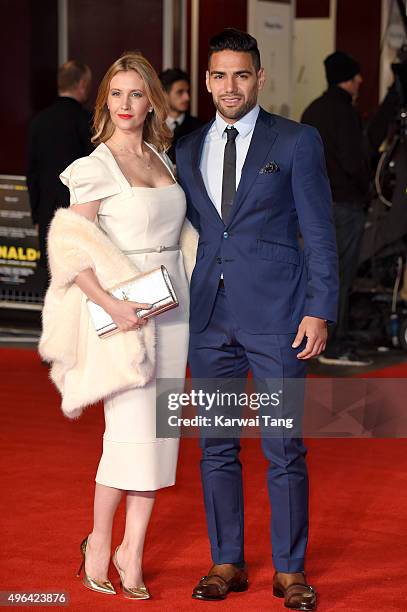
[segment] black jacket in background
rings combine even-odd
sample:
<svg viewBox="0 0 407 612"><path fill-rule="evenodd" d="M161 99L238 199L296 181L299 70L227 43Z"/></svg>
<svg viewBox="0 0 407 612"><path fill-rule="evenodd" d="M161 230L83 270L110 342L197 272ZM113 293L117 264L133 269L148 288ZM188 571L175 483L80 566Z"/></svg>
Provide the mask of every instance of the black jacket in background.
<svg viewBox="0 0 407 612"><path fill-rule="evenodd" d="M69 190L60 182L59 175L74 159L88 155L94 149L90 141L91 135L90 128L91 114L83 108L81 104L71 97L59 97L54 104L41 112L31 123L29 137L27 179L33 223L39 225L40 250L45 254L45 243L48 226L57 208L69 205Z"/></svg>
<svg viewBox="0 0 407 612"><path fill-rule="evenodd" d="M364 131L360 117L352 102L352 96L343 89L337 86L331 86L318 98L309 105L301 117L301 122L305 123L317 128L320 133L324 145L327 168L334 202L355 202L364 205L369 199L370 165L370 159L374 155L385 138L389 124L394 117L399 103L399 98L394 88L390 88L388 93L377 112Z"/></svg>
<svg viewBox="0 0 407 612"><path fill-rule="evenodd" d="M175 149L177 141L182 137L192 132L203 125L199 118L186 114L184 120L181 124L176 127L173 133L173 138L171 146L167 153L173 163L176 163L175 156Z"/></svg>

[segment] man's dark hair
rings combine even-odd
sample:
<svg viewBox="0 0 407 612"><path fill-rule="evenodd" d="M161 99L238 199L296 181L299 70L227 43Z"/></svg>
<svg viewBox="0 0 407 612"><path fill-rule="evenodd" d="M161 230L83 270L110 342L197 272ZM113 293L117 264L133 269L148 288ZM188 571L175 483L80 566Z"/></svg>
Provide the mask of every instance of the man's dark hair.
<svg viewBox="0 0 407 612"><path fill-rule="evenodd" d="M59 67L57 80L58 90L64 92L75 88L79 84L80 80L91 74L90 68L85 64L76 60L69 60Z"/></svg>
<svg viewBox="0 0 407 612"><path fill-rule="evenodd" d="M257 44L257 40L248 33L232 28L228 28L212 37L209 42L208 65L210 64L210 61L212 54L224 50L228 50L240 52L247 52L251 54L254 67L257 73L261 66L260 53Z"/></svg>
<svg viewBox="0 0 407 612"><path fill-rule="evenodd" d="M168 92L170 91L173 84L178 81L186 81L189 85L190 81L188 74L184 71L178 68L170 68L172 69L167 69L161 72L159 75L160 80L165 91Z"/></svg>

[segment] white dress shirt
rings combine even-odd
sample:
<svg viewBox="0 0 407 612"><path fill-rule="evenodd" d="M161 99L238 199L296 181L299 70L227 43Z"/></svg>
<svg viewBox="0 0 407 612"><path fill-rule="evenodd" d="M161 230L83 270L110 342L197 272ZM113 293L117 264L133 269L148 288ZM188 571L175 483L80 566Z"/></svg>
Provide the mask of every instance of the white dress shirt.
<svg viewBox="0 0 407 612"><path fill-rule="evenodd" d="M208 194L221 217L222 182L223 178L223 167L224 151L227 140L227 136L223 131L230 125L217 113L216 118L206 136L203 148L200 164L200 168L204 183ZM240 132L235 140L236 146L236 190L240 180L242 171L260 108L257 104L252 110L239 120L232 125Z"/></svg>
<svg viewBox="0 0 407 612"><path fill-rule="evenodd" d="M182 124L185 118L185 113L182 113L178 118L170 117L172 116L167 116L166 121L167 126L173 131L174 131L177 123L177 127L178 126Z"/></svg>

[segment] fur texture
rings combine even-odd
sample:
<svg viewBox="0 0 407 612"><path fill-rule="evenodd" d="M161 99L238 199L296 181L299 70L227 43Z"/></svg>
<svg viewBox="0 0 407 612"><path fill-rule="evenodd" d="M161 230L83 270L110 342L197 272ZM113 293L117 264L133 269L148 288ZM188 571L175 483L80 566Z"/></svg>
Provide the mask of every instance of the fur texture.
<svg viewBox="0 0 407 612"><path fill-rule="evenodd" d="M43 330L39 346L40 357L52 364L50 377L62 395L62 409L65 415L71 418L77 418L85 407L120 391L144 385L154 376L155 362L155 323L153 319L141 329L115 335L102 339L98 337L90 319L86 304L86 297L73 281L78 273L88 268L94 270L102 287L107 288L127 280L139 272L132 262L124 255L94 223L68 209L59 209L54 216L48 235L49 262L51 274L51 283L45 298L43 313ZM195 263L197 234L190 223L186 220L181 235L181 245L187 275L189 279Z"/></svg>

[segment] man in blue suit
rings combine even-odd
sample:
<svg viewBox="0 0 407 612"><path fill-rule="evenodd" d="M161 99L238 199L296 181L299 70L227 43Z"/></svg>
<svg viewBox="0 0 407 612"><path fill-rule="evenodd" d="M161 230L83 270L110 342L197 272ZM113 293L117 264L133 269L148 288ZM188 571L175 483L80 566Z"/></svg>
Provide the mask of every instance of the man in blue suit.
<svg viewBox="0 0 407 612"><path fill-rule="evenodd" d="M178 176L187 198L188 216L200 235L196 264L191 283L190 349L189 360L192 377L210 379L244 378L250 368L254 378L261 380L306 377L306 361L322 352L327 338L327 323L336 319L338 285L336 247L330 193L321 140L315 129L266 112L256 102L265 79L256 40L247 34L231 28L211 38L206 83L217 110L216 119L179 142L176 155ZM300 437L262 437L262 447L269 464L267 480L272 513L271 532L274 565L273 594L285 598L285 605L296 610L316 610L316 595L305 579L304 562L308 533L308 482L305 458L306 450ZM211 550L214 565L193 591L193 598L207 600L225 599L229 591L245 591L248 585L248 574L244 556L242 472L239 458L240 442L238 438L202 437L201 473ZM298 230L303 236L303 249L298 245Z"/></svg>

